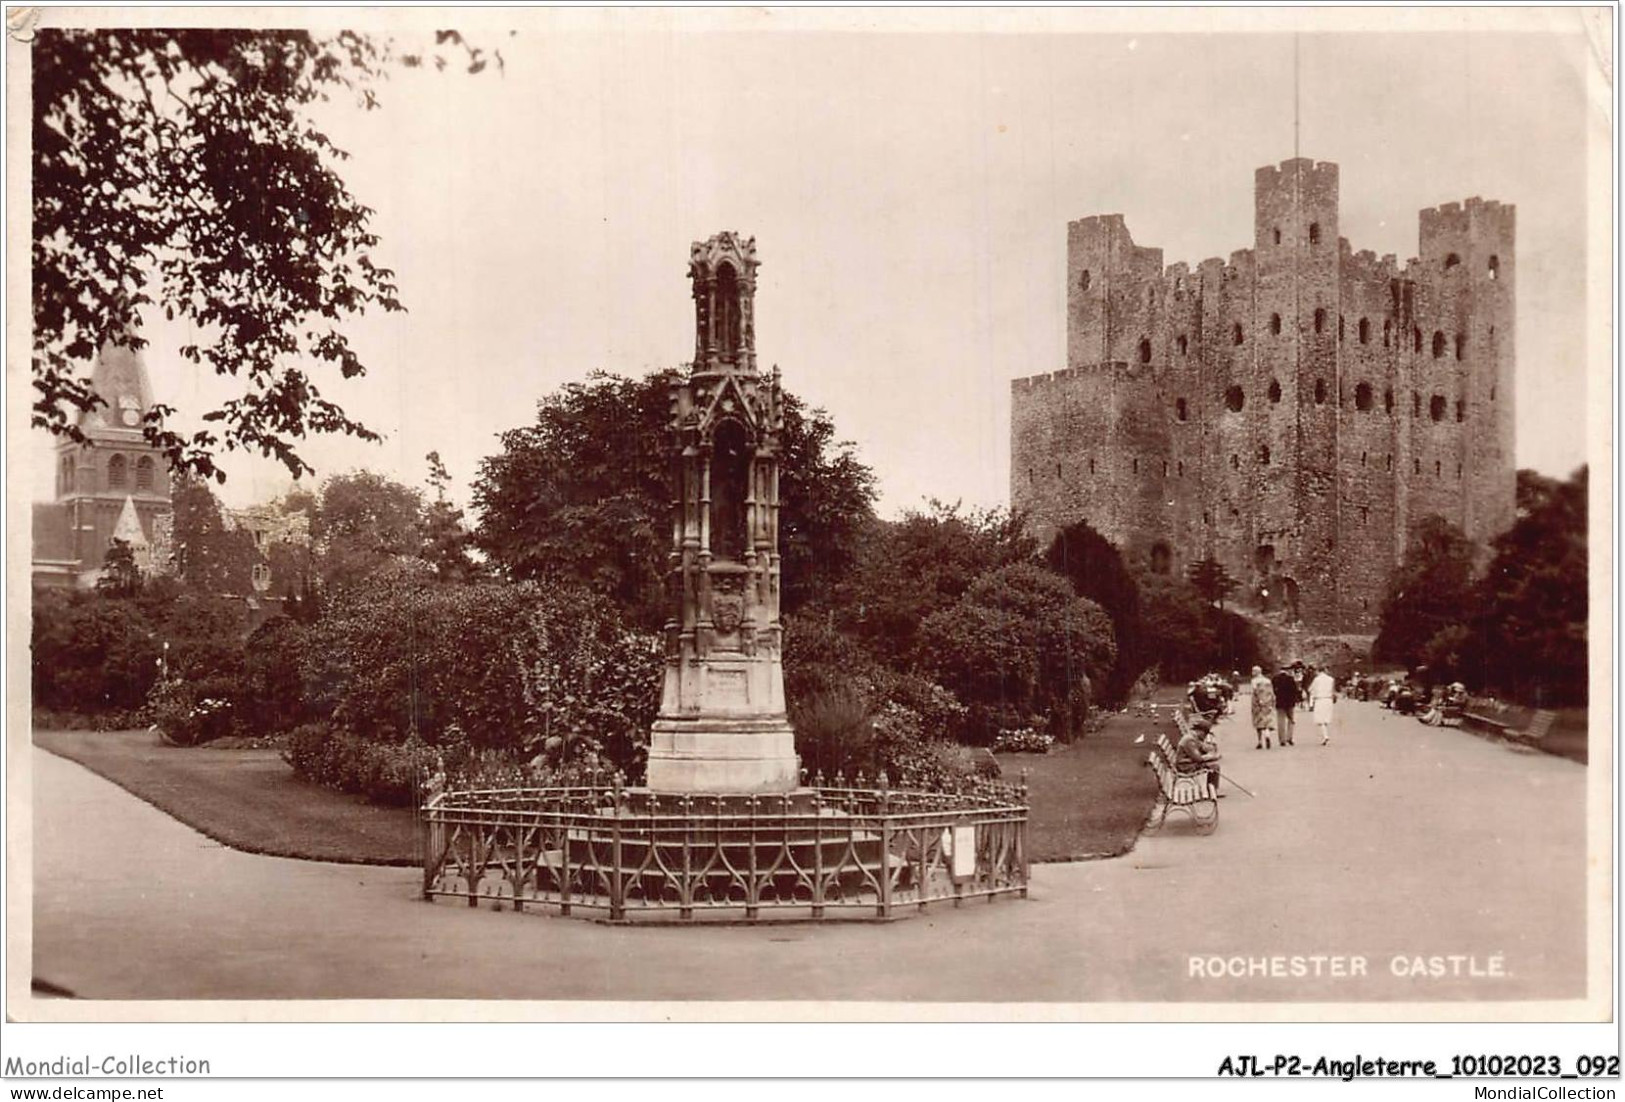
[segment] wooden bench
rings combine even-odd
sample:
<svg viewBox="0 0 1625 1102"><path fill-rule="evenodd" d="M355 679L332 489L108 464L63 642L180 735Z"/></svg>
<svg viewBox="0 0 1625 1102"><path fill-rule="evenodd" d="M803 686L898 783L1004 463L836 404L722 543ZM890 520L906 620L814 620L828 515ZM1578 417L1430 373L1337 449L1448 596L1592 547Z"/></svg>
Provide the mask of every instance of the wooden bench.
<svg viewBox="0 0 1625 1102"><path fill-rule="evenodd" d="M1209 792L1207 772L1193 773L1181 773L1175 768L1170 757L1165 757L1163 748L1166 744L1166 737L1162 735L1158 748L1149 754L1146 763L1156 776L1159 787L1160 797L1154 810L1155 822L1149 829L1161 830L1171 809L1187 813L1198 833L1209 833L1217 826L1218 806L1216 797Z"/></svg>

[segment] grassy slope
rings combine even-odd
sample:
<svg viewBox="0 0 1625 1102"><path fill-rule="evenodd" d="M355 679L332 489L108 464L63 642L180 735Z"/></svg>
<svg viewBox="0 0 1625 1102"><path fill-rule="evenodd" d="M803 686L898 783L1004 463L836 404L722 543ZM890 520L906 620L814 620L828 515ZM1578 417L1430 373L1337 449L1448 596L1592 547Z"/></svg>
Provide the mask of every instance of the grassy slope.
<svg viewBox="0 0 1625 1102"><path fill-rule="evenodd" d="M80 764L218 842L246 852L358 864L419 865L417 829L413 810L382 807L298 780L276 750L194 748L184 749L162 745L150 731L34 731L34 742L46 750Z"/></svg>

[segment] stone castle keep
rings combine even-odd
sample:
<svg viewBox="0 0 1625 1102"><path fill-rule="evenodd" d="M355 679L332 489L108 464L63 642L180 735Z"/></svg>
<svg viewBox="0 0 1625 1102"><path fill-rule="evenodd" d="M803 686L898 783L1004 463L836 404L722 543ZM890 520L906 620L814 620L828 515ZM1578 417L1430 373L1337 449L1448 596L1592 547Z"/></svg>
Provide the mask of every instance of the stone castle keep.
<svg viewBox="0 0 1625 1102"><path fill-rule="evenodd" d="M1121 215L1093 216L1068 224L1067 367L1012 382L1011 507L1027 511L1041 537L1083 518L1116 543L1130 566L1174 575L1210 554L1243 584L1233 599L1324 632L1374 632L1387 579L1421 518L1437 513L1482 544L1512 524L1514 508L1515 208L1475 198L1420 211L1420 256L1404 262L1353 249L1339 234L1337 165L1296 158L1255 172L1255 242L1228 259L1164 267L1162 250L1136 245Z"/></svg>

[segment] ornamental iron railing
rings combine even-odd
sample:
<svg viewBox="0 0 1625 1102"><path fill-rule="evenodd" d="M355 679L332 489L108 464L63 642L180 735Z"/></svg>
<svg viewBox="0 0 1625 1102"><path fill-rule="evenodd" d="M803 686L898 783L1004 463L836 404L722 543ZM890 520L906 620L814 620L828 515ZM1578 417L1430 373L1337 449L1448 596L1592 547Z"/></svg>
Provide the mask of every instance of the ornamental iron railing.
<svg viewBox="0 0 1625 1102"><path fill-rule="evenodd" d="M935 902L1027 894L1027 794L1022 786L980 780L963 790L939 792L817 786L782 795L673 795L609 786L448 791L433 796L424 807L425 838L424 897L466 898L468 905L600 914L612 921L859 917L883 920Z"/></svg>

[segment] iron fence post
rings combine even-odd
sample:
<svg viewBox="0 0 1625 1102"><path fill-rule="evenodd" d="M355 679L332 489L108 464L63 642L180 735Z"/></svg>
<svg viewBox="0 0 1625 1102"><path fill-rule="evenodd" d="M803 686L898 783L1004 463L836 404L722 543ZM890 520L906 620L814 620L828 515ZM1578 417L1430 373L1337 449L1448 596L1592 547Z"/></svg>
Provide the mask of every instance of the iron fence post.
<svg viewBox="0 0 1625 1102"><path fill-rule="evenodd" d="M758 916L759 891L757 841L757 797L753 795L748 798L747 811L747 864L748 874L745 916L747 920L755 920Z"/></svg>
<svg viewBox="0 0 1625 1102"><path fill-rule="evenodd" d="M814 853L814 874L812 898L812 918L821 919L824 915L824 899L822 789L816 786L813 791L813 803L814 825L812 833L812 841ZM821 773L817 780L822 780Z"/></svg>
<svg viewBox="0 0 1625 1102"><path fill-rule="evenodd" d="M882 792L879 806L880 836L880 866L879 870L880 898L879 916L890 918L892 901L891 866L890 856L892 836L892 824L885 793Z"/></svg>
<svg viewBox="0 0 1625 1102"><path fill-rule="evenodd" d="M613 790L611 833L610 919L615 920L623 919L625 915L625 907L622 862L621 796L618 783Z"/></svg>
<svg viewBox="0 0 1625 1102"><path fill-rule="evenodd" d="M680 804L683 822L682 865L682 882L680 886L680 918L691 919L693 915L693 902L694 888L692 870L692 801L690 795L683 795Z"/></svg>

